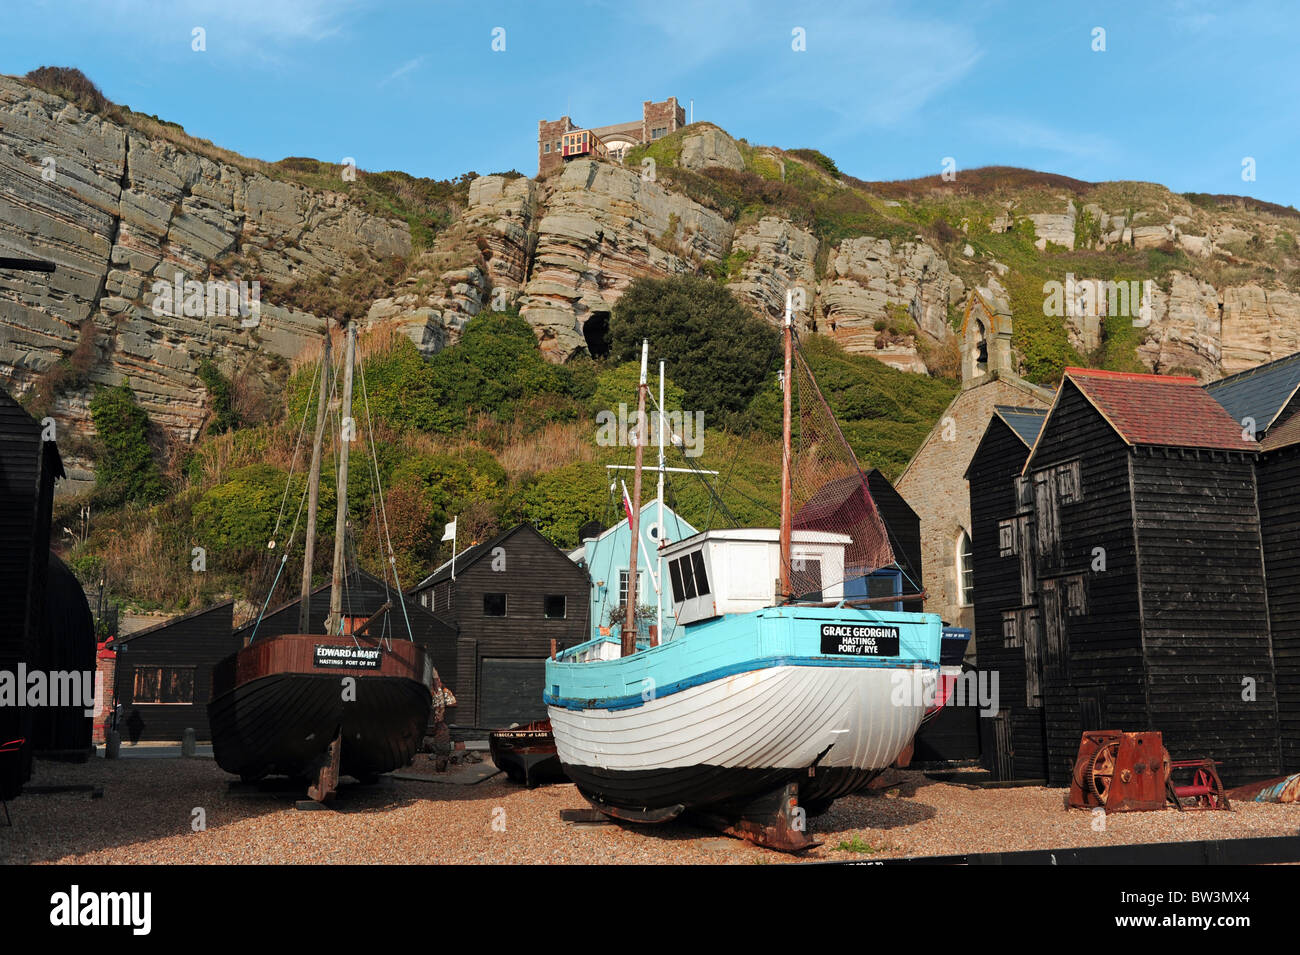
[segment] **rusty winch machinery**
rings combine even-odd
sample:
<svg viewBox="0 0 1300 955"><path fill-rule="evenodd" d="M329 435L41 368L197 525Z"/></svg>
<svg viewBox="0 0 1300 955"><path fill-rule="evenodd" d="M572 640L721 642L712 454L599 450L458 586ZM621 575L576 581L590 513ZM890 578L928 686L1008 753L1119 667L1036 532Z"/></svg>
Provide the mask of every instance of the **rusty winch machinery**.
<svg viewBox="0 0 1300 955"><path fill-rule="evenodd" d="M1072 775L1068 804L1072 808L1102 808L1106 813L1159 810L1171 804L1179 810L1231 809L1215 760L1204 758L1171 761L1160 732L1126 732L1109 730L1083 732ZM1174 783L1175 774L1190 774L1190 780L1181 784Z"/></svg>

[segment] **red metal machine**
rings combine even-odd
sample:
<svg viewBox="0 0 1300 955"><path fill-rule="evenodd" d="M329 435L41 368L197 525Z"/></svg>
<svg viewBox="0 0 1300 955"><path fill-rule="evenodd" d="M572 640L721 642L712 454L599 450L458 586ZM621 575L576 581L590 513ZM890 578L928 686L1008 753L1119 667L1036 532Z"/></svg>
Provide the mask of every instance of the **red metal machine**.
<svg viewBox="0 0 1300 955"><path fill-rule="evenodd" d="M1189 809L1230 809L1229 801L1213 760L1208 758L1171 761L1160 732L1087 731L1083 733L1072 776L1068 805L1072 808L1101 808L1108 812L1160 810L1171 804L1181 811ZM1192 770L1192 782L1187 785L1174 785L1173 772Z"/></svg>

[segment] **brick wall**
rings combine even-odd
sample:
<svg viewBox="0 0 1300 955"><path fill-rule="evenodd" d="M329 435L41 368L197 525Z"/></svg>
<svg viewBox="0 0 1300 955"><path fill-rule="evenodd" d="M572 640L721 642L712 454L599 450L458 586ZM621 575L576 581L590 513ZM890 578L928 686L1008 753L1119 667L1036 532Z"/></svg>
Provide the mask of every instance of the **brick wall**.
<svg viewBox="0 0 1300 955"><path fill-rule="evenodd" d="M538 176L542 175L562 165L563 161L559 149L561 138L563 134L577 128L567 115L556 121L539 120L538 149ZM545 148L549 144L550 148L549 153Z"/></svg>
<svg viewBox="0 0 1300 955"><path fill-rule="evenodd" d="M666 129L665 135L670 134L685 125L685 110L678 105L676 97L670 97L665 101L657 103L649 101L643 102L642 142L649 142L654 138L653 134L655 129Z"/></svg>

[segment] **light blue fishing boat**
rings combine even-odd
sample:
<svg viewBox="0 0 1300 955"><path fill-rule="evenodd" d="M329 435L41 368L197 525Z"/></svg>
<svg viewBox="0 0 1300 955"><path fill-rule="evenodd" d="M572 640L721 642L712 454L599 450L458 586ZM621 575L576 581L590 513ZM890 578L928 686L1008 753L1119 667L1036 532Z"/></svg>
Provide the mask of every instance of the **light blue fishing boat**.
<svg viewBox="0 0 1300 955"><path fill-rule="evenodd" d="M676 625L662 641L641 636L634 617L635 593L629 595L627 617L618 631L568 649L547 662L545 698L562 767L593 806L618 819L660 823L689 811L759 844L794 851L816 844L806 833L805 818L826 809L834 799L860 790L891 764L911 741L933 700L940 662L941 622L937 615L872 609L879 598L847 598L859 576L892 562L888 541L857 464L838 431L809 433L808 414L830 414L800 357L803 468L790 455L793 332L787 305L782 528L710 530L662 546L657 556L669 577ZM852 470L831 468L827 436L842 441ZM634 541L640 508L640 446L631 518ZM793 509L791 487L796 481L804 491L802 508ZM641 409L645 399L645 356L643 351Z"/></svg>

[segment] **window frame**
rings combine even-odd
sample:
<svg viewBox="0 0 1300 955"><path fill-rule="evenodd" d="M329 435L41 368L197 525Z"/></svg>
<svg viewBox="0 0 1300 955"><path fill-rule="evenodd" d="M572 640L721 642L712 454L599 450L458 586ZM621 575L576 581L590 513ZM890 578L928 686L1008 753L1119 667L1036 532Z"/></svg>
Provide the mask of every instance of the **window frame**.
<svg viewBox="0 0 1300 955"><path fill-rule="evenodd" d="M958 605L962 607L971 607L974 603L974 580L973 539L969 532L963 528L956 542L956 576ZM967 582L968 577L970 582L968 587Z"/></svg>
<svg viewBox="0 0 1300 955"><path fill-rule="evenodd" d="M482 614L483 618L502 619L508 617L508 594L504 592L483 592L483 610ZM489 613L488 608L488 600L493 597L501 597L501 614Z"/></svg>
<svg viewBox="0 0 1300 955"><path fill-rule="evenodd" d="M542 601L543 605L542 610L542 618L548 620L563 620L567 619L567 595L563 594L544 594ZM548 603L553 600L560 600L561 614L557 616L550 614L548 610Z"/></svg>

